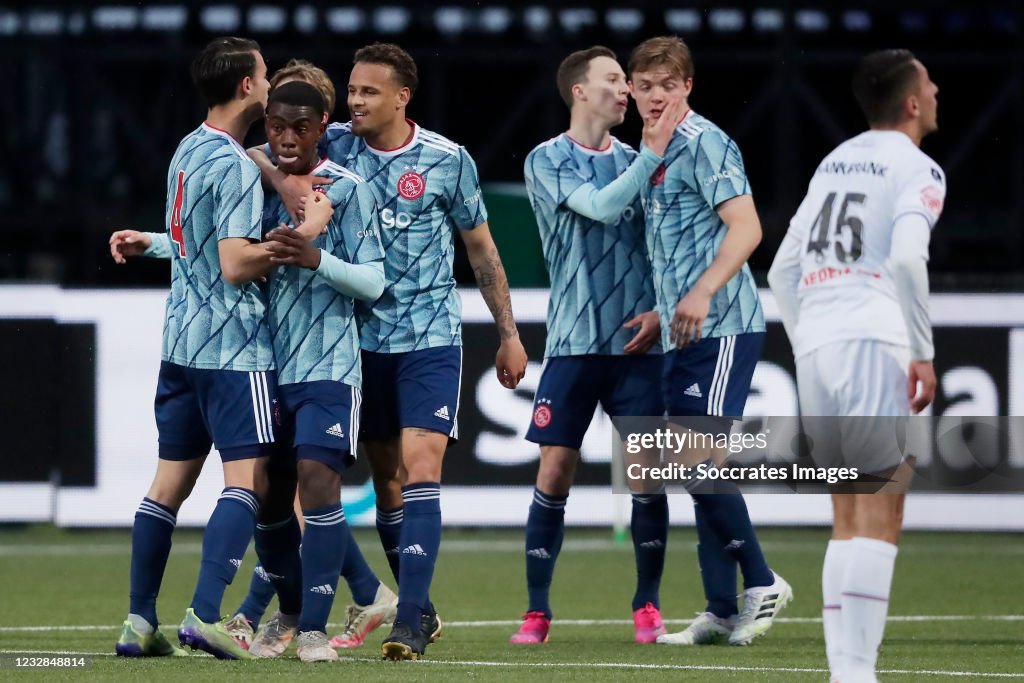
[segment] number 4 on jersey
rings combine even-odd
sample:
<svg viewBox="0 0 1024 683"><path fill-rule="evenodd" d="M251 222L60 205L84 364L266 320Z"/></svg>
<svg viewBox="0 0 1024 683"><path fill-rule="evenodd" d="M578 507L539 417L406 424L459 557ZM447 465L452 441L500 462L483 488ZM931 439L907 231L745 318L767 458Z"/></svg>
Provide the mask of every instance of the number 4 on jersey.
<svg viewBox="0 0 1024 683"><path fill-rule="evenodd" d="M182 225L181 212L184 196L184 170L179 170L177 177L177 183L171 216L170 235L172 242L178 246L179 256L183 258L186 256Z"/></svg>
<svg viewBox="0 0 1024 683"><path fill-rule="evenodd" d="M835 238L835 255L840 263L853 263L861 258L863 251L863 221L854 215L847 215L850 205L862 205L866 199L866 195L861 193L848 193L843 198L833 234ZM818 215L811 227L807 253L814 252L818 263L825 261L825 251L832 243L829 237L833 207L838 193L831 192L827 196ZM847 227L850 232L849 248L838 239Z"/></svg>

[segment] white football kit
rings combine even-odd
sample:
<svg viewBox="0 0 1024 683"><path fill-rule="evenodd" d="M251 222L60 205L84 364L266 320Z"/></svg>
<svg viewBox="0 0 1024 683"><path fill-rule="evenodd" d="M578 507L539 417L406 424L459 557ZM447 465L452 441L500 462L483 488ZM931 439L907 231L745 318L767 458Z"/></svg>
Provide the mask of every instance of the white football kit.
<svg viewBox="0 0 1024 683"><path fill-rule="evenodd" d="M908 416L907 372L911 356L911 341L890 258L895 248L919 250L927 260L927 235L940 216L945 195L945 178L941 168L901 132L869 130L841 144L821 162L790 225L769 276L796 358L800 408L803 416ZM915 343L914 358L931 359L930 329L925 343ZM906 236L921 233L925 239L907 242ZM891 456L873 466L892 465ZM854 431L872 431L864 425Z"/></svg>

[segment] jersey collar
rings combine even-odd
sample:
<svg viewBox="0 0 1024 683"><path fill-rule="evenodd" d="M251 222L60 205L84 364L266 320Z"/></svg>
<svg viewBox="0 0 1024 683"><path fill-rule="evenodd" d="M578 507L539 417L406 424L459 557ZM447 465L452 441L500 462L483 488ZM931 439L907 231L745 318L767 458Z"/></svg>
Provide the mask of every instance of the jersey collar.
<svg viewBox="0 0 1024 683"><path fill-rule="evenodd" d="M364 140L363 141L366 148L373 153L383 157L392 157L397 156L409 150L419 142L420 128L415 122L410 119L405 119L412 129L410 134L406 141L400 146L392 149L382 149L374 147Z"/></svg>

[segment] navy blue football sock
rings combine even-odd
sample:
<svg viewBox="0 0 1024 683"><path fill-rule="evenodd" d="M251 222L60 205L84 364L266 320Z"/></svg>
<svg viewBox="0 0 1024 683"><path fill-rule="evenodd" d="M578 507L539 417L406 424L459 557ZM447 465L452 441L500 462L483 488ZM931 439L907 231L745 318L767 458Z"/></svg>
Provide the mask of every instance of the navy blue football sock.
<svg viewBox="0 0 1024 683"><path fill-rule="evenodd" d="M162 581L172 543L172 536L176 523L176 515L167 507L148 498L144 498L136 512L132 532L130 580L130 605L129 612L141 616L155 628L158 624L156 609L156 601Z"/></svg>
<svg viewBox="0 0 1024 683"><path fill-rule="evenodd" d="M244 615L254 630L258 629L259 624L275 593L275 588L263 566L257 563L250 581L250 586L242 604L236 612Z"/></svg>
<svg viewBox="0 0 1024 683"><path fill-rule="evenodd" d="M301 614L298 623L298 632L325 631L339 579L339 568L343 562L350 535L341 504L336 503L321 508L302 511L306 525L302 545L302 568L303 586Z"/></svg>
<svg viewBox="0 0 1024 683"><path fill-rule="evenodd" d="M666 549L669 517L667 496L663 493L646 495L632 494L631 532L637 570L637 584L632 603L632 610L643 608L648 602L660 608L659 591L664 565Z"/></svg>
<svg viewBox="0 0 1024 683"><path fill-rule="evenodd" d="M739 563L744 581L744 588L772 585L774 577L766 562L750 519L744 499L735 483L727 480L718 480L713 483L715 493L694 493L693 497L697 504L704 507L705 519L710 527L724 545L724 549Z"/></svg>
<svg viewBox="0 0 1024 683"><path fill-rule="evenodd" d="M707 521L704 506L694 498L694 504L698 542L698 558L704 592L707 602L706 610L719 617L726 618L738 613L736 583L737 585L737 560L725 550L725 542L721 541Z"/></svg>
<svg viewBox="0 0 1024 683"><path fill-rule="evenodd" d="M561 548L564 535L564 512L568 496L555 496L546 494L535 488L531 505L529 509L525 540L527 585L529 600L528 612L539 611L550 619L552 615L549 597L550 587L557 558Z"/></svg>
<svg viewBox="0 0 1024 683"><path fill-rule="evenodd" d="M355 603L362 606L372 604L376 597L376 593L381 583L366 561L357 543L352 535L350 526L346 524L345 529L348 537L340 574L346 581Z"/></svg>
<svg viewBox="0 0 1024 683"><path fill-rule="evenodd" d="M407 624L415 631L419 631L422 612L429 605L428 595L441 538L440 486L439 482L426 482L403 486L402 491L404 506L404 520L402 524L398 607L396 621Z"/></svg>
<svg viewBox="0 0 1024 683"><path fill-rule="evenodd" d="M255 549L261 564L279 598L279 610L284 614L296 616L301 612L302 596L302 566L300 554L300 545L302 541L302 534L297 518L292 514L285 520L273 523L257 525L255 535Z"/></svg>
<svg viewBox="0 0 1024 683"><path fill-rule="evenodd" d="M254 532L259 503L253 491L239 487L228 487L223 490L204 532L200 570L191 606L199 619L207 623L219 622L221 604L226 587L232 582Z"/></svg>
<svg viewBox="0 0 1024 683"><path fill-rule="evenodd" d="M403 508L399 507L391 510L387 510L377 507L376 528L390 568L396 583L399 579L400 567L400 546L403 521Z"/></svg>

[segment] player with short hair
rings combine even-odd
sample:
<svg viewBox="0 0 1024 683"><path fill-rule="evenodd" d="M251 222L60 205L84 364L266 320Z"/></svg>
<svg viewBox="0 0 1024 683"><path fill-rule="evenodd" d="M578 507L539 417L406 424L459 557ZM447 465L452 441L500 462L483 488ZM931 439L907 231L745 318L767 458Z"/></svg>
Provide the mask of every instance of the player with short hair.
<svg viewBox="0 0 1024 683"><path fill-rule="evenodd" d="M667 414L701 432L731 430L732 420L741 416L763 343L765 324L754 281L746 261L761 240L761 229L738 147L717 125L688 108L694 73L692 54L681 38L672 36L647 39L632 51L627 68L631 92L645 121L661 116L674 98L682 98L682 115L660 165L645 184L641 197L645 213L647 246L651 262L665 354L663 389ZM732 481L705 481L689 486L696 509L699 560L708 608L684 632L659 636L659 644L703 644L727 636L732 645L745 645L766 632L793 594L788 584L767 566L741 494ZM745 579L743 611L736 609L736 563ZM690 451L682 455L693 460L708 458L706 451ZM711 461L725 453L712 454Z"/></svg>
<svg viewBox="0 0 1024 683"><path fill-rule="evenodd" d="M354 460L361 401L359 347L354 300L374 301L384 289L383 250L380 243L375 200L363 178L319 156L317 146L324 131L325 99L316 87L301 81L282 84L270 94L266 120L267 141L284 173L312 174L334 180L322 193L335 209L325 234L310 242L284 225L289 217L279 197L268 198L263 221L273 262L287 265L270 274L268 322L278 369L279 393L285 429L297 464L298 491L306 524L299 561L299 533L290 504L295 495L294 480L283 477L271 479L271 488L281 487L267 498L288 501L283 519L265 519L265 536L274 537L274 527L289 527L277 547L259 549L267 574L281 574L286 580L274 581L282 600L279 612L258 633L249 650L255 656L279 656L290 639L279 638L279 630L297 632L297 654L301 661L337 661L337 652L329 645L325 630L350 535L340 500L341 471ZM301 565L301 581L287 580ZM265 543L277 543L274 538L256 539Z"/></svg>
<svg viewBox="0 0 1024 683"><path fill-rule="evenodd" d="M529 607L511 644L547 643L552 618L549 589L564 533L564 509L579 459L582 441L598 403L612 416L662 416L664 407L656 387L661 373L660 334L644 237L644 221L637 194L660 162L673 130L676 113L670 110L644 128L646 147L641 155L609 134L611 129L624 121L629 99L626 78L613 50L597 46L569 54L558 67L556 84L571 113L568 131L537 146L526 158L524 169L527 192L536 216L551 283L544 370L537 390L532 423L525 438L540 445L541 458L526 528L526 566ZM631 527L637 568L637 584L632 603L636 642L650 643L665 632L659 610L659 593L668 529L668 500L663 492L650 495L633 494Z"/></svg>
<svg viewBox="0 0 1024 683"><path fill-rule="evenodd" d="M461 307L453 275L453 231L462 236L482 294L495 319L501 339L495 365L500 383L513 389L525 373L526 356L516 329L505 272L489 230L474 162L463 147L406 119L405 111L419 81L413 57L396 45L376 43L357 50L348 86L349 123L329 126L325 138L328 158L366 178L377 196L385 255L385 291L373 306L363 307L360 313L363 372L366 379L361 433L370 461L378 503L378 530L399 584L399 605L393 629L382 646L385 658L410 660L422 655L427 644L440 634L441 624L427 596L440 542L440 467L448 441L458 437L457 418L461 369ZM312 188L308 177L286 176L266 158L256 161L290 208Z"/></svg>
<svg viewBox="0 0 1024 683"><path fill-rule="evenodd" d="M278 565L270 572L260 564L255 567L245 599L237 611L225 624L226 629L245 649L250 647L260 622L275 592L275 583L282 584L286 608L274 615L268 628L261 630L261 641L252 652L256 655L271 656L285 650L295 635L301 595L301 572L297 553L291 552L303 526L302 507L296 494L293 515L272 500L261 507L261 518L271 514L274 520L260 519L255 538L261 554L275 556L274 546L284 548ZM361 646L367 635L379 625L393 621L398 597L377 577L366 562L347 524L343 528L347 538L341 572L353 595L355 604L347 606L346 623L342 633L331 641L331 646L349 648ZM132 230L121 230L113 234L110 241L112 255L118 263L123 263L126 256L146 256L171 259L171 242L165 233L144 233ZM295 82L311 84L321 93L323 102L320 108L325 112L334 105L334 86L322 69L302 60L292 60L270 78L272 99L278 87ZM278 467L275 474L295 488L295 472L282 473ZM268 196L264 210L276 211L280 203L276 196ZM334 175L326 169L315 176L334 180ZM302 131L308 135L311 127L304 123ZM279 241L283 233L270 233ZM277 223L266 226L269 231Z"/></svg>
<svg viewBox="0 0 1024 683"><path fill-rule="evenodd" d="M239 143L251 125L263 115L270 86L257 42L231 37L214 39L192 61L192 79L209 108L205 122L181 141L170 164L165 222L174 250L155 409L160 441L158 466L154 481L136 514L132 536L131 607L115 650L121 656L162 656L182 654L159 633L155 604L168 557L177 511L192 489L212 444L222 457L225 487L206 527L197 588L178 633L181 643L229 659L250 657L230 635L219 617L224 590L232 580L251 537L266 479L265 466L275 439L273 416L277 392L273 353L264 316L267 302L255 281L272 269L269 251L259 241L263 197L259 173ZM330 215L310 207L307 228L317 235Z"/></svg>
<svg viewBox="0 0 1024 683"><path fill-rule="evenodd" d="M347 649L361 647L369 633L382 624L393 622L397 605L397 596L378 578L366 561L355 539L346 525L347 541L341 572L353 596L353 603L346 607L346 620L340 633L331 639L331 646ZM275 591L269 575L261 564L254 569L248 594L228 627L236 636L252 643L254 633ZM335 104L335 88L329 76L320 68L305 60L293 59L271 76L271 94L279 86L294 82L305 82L317 88L324 97L325 123ZM278 636L274 641L287 645L292 632L279 623ZM295 507L302 528L301 506L296 498ZM257 542L263 539L265 526L257 529ZM264 634L268 639L271 633L268 629ZM325 176L313 174L317 178Z"/></svg>
<svg viewBox="0 0 1024 683"><path fill-rule="evenodd" d="M307 60L294 58L289 60L286 64L275 72L270 79L271 92L279 86L289 82L299 81L308 83L318 89L323 95L325 108L324 115L324 124L328 121L334 109L336 101L336 90L333 82L325 71Z"/></svg>
<svg viewBox="0 0 1024 683"><path fill-rule="evenodd" d="M937 89L923 64L908 50L882 50L863 57L853 79L853 93L871 128L836 147L819 165L771 266L769 281L796 358L799 401L802 416L860 417L840 422L842 451L815 449L815 460L861 450L857 430L870 417L904 418L927 407L935 397L934 349L928 310L928 250L931 232L941 213L946 190L944 172L920 147L923 138L937 130ZM884 631L908 477L898 476L879 493L833 492L834 530L826 552L822 574L824 636L832 680L844 683L874 682L878 650ZM898 448L870 442L870 458L852 464L887 481L908 468Z"/></svg>

